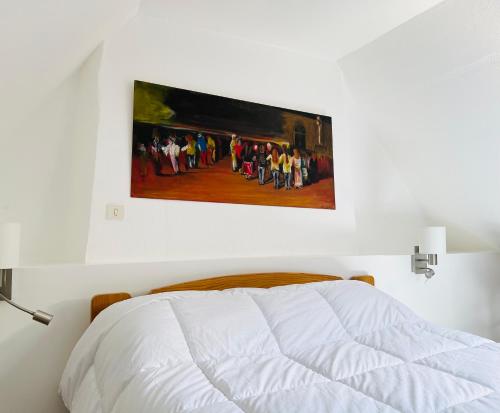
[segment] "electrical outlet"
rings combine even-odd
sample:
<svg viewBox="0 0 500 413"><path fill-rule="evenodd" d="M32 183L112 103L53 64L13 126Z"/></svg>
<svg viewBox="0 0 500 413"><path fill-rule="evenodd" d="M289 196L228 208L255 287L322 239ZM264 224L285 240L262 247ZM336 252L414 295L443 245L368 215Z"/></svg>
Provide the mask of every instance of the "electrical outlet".
<svg viewBox="0 0 500 413"><path fill-rule="evenodd" d="M106 207L106 219L109 220L115 220L122 221L124 218L124 206L119 204L107 204Z"/></svg>

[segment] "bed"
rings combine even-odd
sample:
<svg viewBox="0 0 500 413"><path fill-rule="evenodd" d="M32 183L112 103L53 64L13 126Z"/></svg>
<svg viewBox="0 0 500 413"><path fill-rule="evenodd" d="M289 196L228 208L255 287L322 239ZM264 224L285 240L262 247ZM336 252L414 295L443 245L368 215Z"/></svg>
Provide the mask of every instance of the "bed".
<svg viewBox="0 0 500 413"><path fill-rule="evenodd" d="M137 412L160 413L241 413L342 412L346 413L397 412L487 413L500 411L500 345L490 340L462 332L438 327L420 318L404 305L375 288L372 276L359 276L347 281L330 275L276 273L220 277L159 288L144 296L131 298L128 293L106 294L94 297L91 309L94 320L74 348L61 379L60 393L67 408L73 413L133 413Z"/></svg>

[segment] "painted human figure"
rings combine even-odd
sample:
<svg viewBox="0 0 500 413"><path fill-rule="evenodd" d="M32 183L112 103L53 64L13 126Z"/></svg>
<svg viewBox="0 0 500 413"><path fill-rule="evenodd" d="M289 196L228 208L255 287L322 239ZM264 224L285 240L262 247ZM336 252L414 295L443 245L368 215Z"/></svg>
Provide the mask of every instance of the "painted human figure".
<svg viewBox="0 0 500 413"><path fill-rule="evenodd" d="M146 147L144 143L140 142L137 146L137 151L139 156L140 166L140 175L143 180L144 180L147 175L147 162L148 158L147 151Z"/></svg>
<svg viewBox="0 0 500 413"><path fill-rule="evenodd" d="M236 141L236 144L234 148L235 152L236 159L237 165L236 170L239 170L241 174L243 173L242 168L242 155L243 147L242 142L240 138L239 137Z"/></svg>
<svg viewBox="0 0 500 413"><path fill-rule="evenodd" d="M318 182L319 178L318 173L318 164L317 153L313 152L309 161L309 179L310 183L314 183Z"/></svg>
<svg viewBox="0 0 500 413"><path fill-rule="evenodd" d="M310 183L309 178L309 157L307 153L305 153L302 157L301 167L302 171L302 181L303 185L307 185Z"/></svg>
<svg viewBox="0 0 500 413"><path fill-rule="evenodd" d="M232 164L232 168L233 172L237 171L237 161L236 152L235 148L237 143L235 134L231 135L230 150Z"/></svg>
<svg viewBox="0 0 500 413"><path fill-rule="evenodd" d="M176 142L179 146L178 164L179 166L179 173L187 171L189 167L187 157L186 151L184 148L186 143L185 138L182 138Z"/></svg>
<svg viewBox="0 0 500 413"><path fill-rule="evenodd" d="M207 136L207 161L209 165L213 165L215 163L216 149L216 145L214 140L211 136Z"/></svg>
<svg viewBox="0 0 500 413"><path fill-rule="evenodd" d="M293 157L291 158L292 164L294 171L294 186L297 190L303 187L302 172L302 158L300 154L300 152L298 148L294 148L293 153Z"/></svg>
<svg viewBox="0 0 500 413"><path fill-rule="evenodd" d="M199 152L200 156L200 161L205 167L209 166L207 164L207 144L204 136L200 133L199 133L197 137L197 141L196 146Z"/></svg>
<svg viewBox="0 0 500 413"><path fill-rule="evenodd" d="M162 148L163 151L166 157L170 159L174 174L178 174L179 170L177 158L179 155L179 146L175 144L175 137L171 136L167 139L167 145Z"/></svg>
<svg viewBox="0 0 500 413"><path fill-rule="evenodd" d="M196 149L194 140L192 135L187 135L186 138L186 144L181 150L186 152L188 163L189 168L192 169L195 167L195 163Z"/></svg>
<svg viewBox="0 0 500 413"><path fill-rule="evenodd" d="M150 148L151 156L154 166L155 174L157 175L161 175L161 171L162 167L161 162L161 151L160 134L157 128L153 128L153 140Z"/></svg>
<svg viewBox="0 0 500 413"><path fill-rule="evenodd" d="M246 179L250 179L253 175L253 160L254 156L252 152L252 148L250 144L249 144L247 145L246 145L243 151L243 165L242 163L243 175L244 175Z"/></svg>
<svg viewBox="0 0 500 413"><path fill-rule="evenodd" d="M259 149L257 156L258 176L259 183L260 185L264 185L265 181L265 172L267 164L267 156L264 145L260 144Z"/></svg>
<svg viewBox="0 0 500 413"><path fill-rule="evenodd" d="M267 161L270 161L270 167L271 173L273 180L274 189L279 189L280 166L280 159L277 148L272 148L271 150L271 154L266 157Z"/></svg>
<svg viewBox="0 0 500 413"><path fill-rule="evenodd" d="M282 167L283 174L284 176L285 190L290 190L291 188L291 173L292 165L291 158L288 153L288 149L287 145L282 145L283 152L281 155L279 160Z"/></svg>

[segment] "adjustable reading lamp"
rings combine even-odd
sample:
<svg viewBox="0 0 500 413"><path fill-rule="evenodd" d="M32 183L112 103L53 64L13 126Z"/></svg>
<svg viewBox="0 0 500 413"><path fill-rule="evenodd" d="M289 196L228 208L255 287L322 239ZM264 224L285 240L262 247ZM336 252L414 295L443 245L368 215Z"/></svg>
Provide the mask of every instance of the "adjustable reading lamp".
<svg viewBox="0 0 500 413"><path fill-rule="evenodd" d="M434 277L435 271L428 266L436 266L438 263L437 259L438 255L442 255L446 254L446 227L432 226L423 229L421 234L420 245L414 247L414 253L411 257L411 267L413 272L417 274L424 274L427 279Z"/></svg>
<svg viewBox="0 0 500 413"><path fill-rule="evenodd" d="M49 324L53 317L52 315L40 310L32 311L12 301L12 268L18 267L19 261L20 237L20 223L9 222L9 223L0 224L0 301L4 300L10 305L31 315L34 320L46 325Z"/></svg>

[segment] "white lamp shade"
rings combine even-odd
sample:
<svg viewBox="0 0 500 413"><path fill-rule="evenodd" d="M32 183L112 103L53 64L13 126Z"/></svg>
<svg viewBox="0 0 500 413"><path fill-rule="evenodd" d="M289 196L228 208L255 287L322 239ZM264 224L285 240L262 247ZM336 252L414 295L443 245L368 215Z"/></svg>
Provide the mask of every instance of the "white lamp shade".
<svg viewBox="0 0 500 413"><path fill-rule="evenodd" d="M21 230L20 224L16 222L10 222L6 223L0 223L0 269L8 269L17 267L19 264L20 240Z"/></svg>
<svg viewBox="0 0 500 413"><path fill-rule="evenodd" d="M420 253L425 254L437 254L439 255L446 254L447 250L446 243L446 227L442 226L429 226L431 227L426 227L422 230L420 244Z"/></svg>

